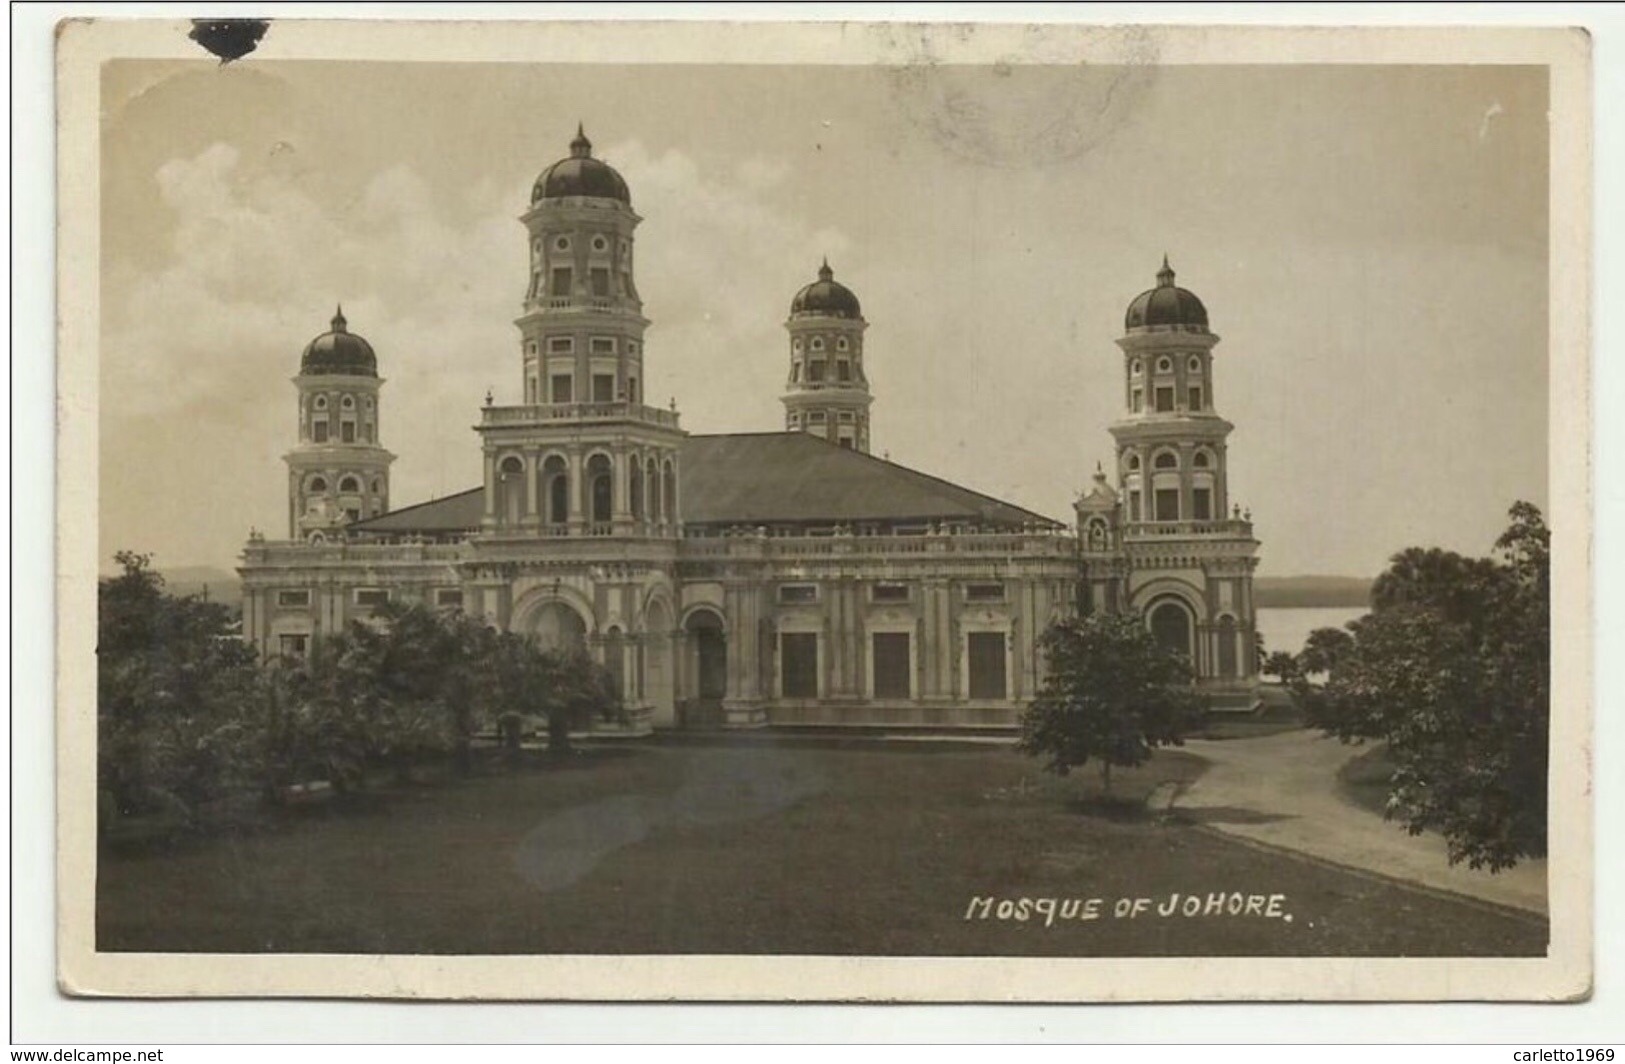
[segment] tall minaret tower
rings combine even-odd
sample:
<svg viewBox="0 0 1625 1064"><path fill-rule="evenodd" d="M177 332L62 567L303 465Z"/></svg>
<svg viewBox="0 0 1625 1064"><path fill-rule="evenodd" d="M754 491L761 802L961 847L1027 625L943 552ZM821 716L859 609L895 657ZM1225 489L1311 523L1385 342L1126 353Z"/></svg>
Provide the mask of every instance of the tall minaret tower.
<svg viewBox="0 0 1625 1064"><path fill-rule="evenodd" d="M289 467L289 538L308 540L342 535L343 525L387 512L389 496L389 470L395 456L380 445L380 386L374 349L363 337L349 331L341 307L331 320L331 329L311 340L302 354L299 375L294 378L298 396L298 445L283 458Z"/></svg>
<svg viewBox="0 0 1625 1064"><path fill-rule="evenodd" d="M790 371L783 402L786 409L786 429L816 434L832 442L867 453L870 449L870 407L872 400L863 364L863 335L867 327L856 294L836 280L826 258L818 272L818 280L802 288L794 297L786 325L790 338Z"/></svg>
<svg viewBox="0 0 1625 1064"><path fill-rule="evenodd" d="M1228 503L1226 476L1226 439L1234 427L1215 413L1211 353L1220 338L1209 332L1207 310L1194 293L1175 285L1175 274L1165 256L1157 277L1158 285L1136 297L1127 310L1124 336L1116 342L1124 354L1126 418L1113 425L1125 519L1128 524L1211 521L1224 517Z"/></svg>
<svg viewBox="0 0 1625 1064"><path fill-rule="evenodd" d="M489 535L676 536L678 527L677 466L681 434L675 410L647 406L642 341L647 324L633 274L634 231L642 219L632 210L627 182L612 167L593 156L592 144L580 126L566 157L546 168L535 182L528 210L521 219L527 229L530 267L522 314L516 322L520 332L523 406L487 406L480 426L485 452L485 511L482 523Z"/></svg>
<svg viewBox="0 0 1625 1064"><path fill-rule="evenodd" d="M1101 490L1078 504L1083 533L1094 535L1081 546L1090 574L1108 579L1108 591L1126 590L1127 605L1144 613L1151 630L1161 643L1187 655L1214 708L1246 710L1255 706L1257 669L1252 578L1258 546L1249 517L1230 501L1226 444L1234 426L1215 412L1213 350L1220 339L1210 331L1207 310L1194 293L1175 285L1175 274L1165 256L1154 287L1138 295L1127 308L1124 334L1117 342L1123 354L1126 415L1110 427L1116 444L1117 522L1102 521L1113 500Z"/></svg>

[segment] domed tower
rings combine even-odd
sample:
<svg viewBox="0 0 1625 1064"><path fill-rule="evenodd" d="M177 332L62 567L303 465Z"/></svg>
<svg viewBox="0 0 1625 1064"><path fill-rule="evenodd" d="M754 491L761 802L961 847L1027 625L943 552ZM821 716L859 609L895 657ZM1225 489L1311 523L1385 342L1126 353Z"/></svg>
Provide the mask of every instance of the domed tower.
<svg viewBox="0 0 1625 1064"><path fill-rule="evenodd" d="M826 258L818 272L818 280L803 287L793 299L786 326L790 337L790 372L783 402L786 408L786 429L814 433L832 442L867 453L870 449L870 407L872 400L863 366L863 335L867 327L856 294L835 280Z"/></svg>
<svg viewBox="0 0 1625 1064"><path fill-rule="evenodd" d="M1175 274L1165 255L1156 286L1134 298L1126 312L1125 335L1117 341L1124 354L1127 418L1111 426L1117 445L1118 469L1127 523L1207 522L1223 517L1228 503L1225 469L1225 441L1234 426L1214 413L1211 351L1220 339L1209 331L1207 310L1195 294L1175 285Z"/></svg>
<svg viewBox="0 0 1625 1064"><path fill-rule="evenodd" d="M655 535L673 538L677 533L677 449L682 435L675 410L646 406L642 335L648 324L634 280L634 231L641 220L631 207L628 185L616 170L593 155L593 146L580 126L566 156L548 167L537 177L523 221L527 231L530 267L521 316L515 321L520 331L523 406L486 406L479 429L484 439L486 478L484 528L492 535Z"/></svg>
<svg viewBox="0 0 1625 1064"><path fill-rule="evenodd" d="M525 402L529 404L643 402L642 341L646 324L633 278L633 232L641 220L632 210L627 183L612 167L592 156L592 144L579 126L568 156L547 167L534 183L529 211L523 216L530 242L530 274L523 315L517 322L522 334Z"/></svg>
<svg viewBox="0 0 1625 1064"><path fill-rule="evenodd" d="M1234 426L1215 412L1213 350L1220 339L1210 331L1207 309L1195 294L1175 284L1175 274L1165 256L1154 287L1138 295L1127 308L1124 335L1117 342L1123 354L1126 416L1110 426L1116 445L1119 531L1103 545L1122 548L1120 567L1099 556L1091 567L1097 573L1125 575L1128 606L1144 613L1158 640L1188 656L1215 708L1245 709L1254 706L1257 671L1252 577L1258 545L1249 522L1229 500L1227 441ZM1101 544L1099 536L1084 543L1085 557Z"/></svg>
<svg viewBox="0 0 1625 1064"><path fill-rule="evenodd" d="M375 351L363 337L349 331L341 307L331 320L331 329L311 340L304 350L295 383L298 396L298 444L284 459L289 468L289 538L318 541L340 532L349 523L382 514L388 510L390 465L396 457L381 446L379 392L384 380L378 376Z"/></svg>

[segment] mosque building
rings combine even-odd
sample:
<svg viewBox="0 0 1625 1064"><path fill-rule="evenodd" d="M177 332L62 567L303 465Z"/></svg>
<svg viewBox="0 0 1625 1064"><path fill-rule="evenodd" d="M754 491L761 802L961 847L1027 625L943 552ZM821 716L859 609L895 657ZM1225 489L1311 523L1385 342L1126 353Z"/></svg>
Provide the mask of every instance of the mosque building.
<svg viewBox="0 0 1625 1064"><path fill-rule="evenodd" d="M552 646L582 648L605 666L627 710L621 729L793 726L954 729L1014 727L1044 678L1039 636L1072 610L1141 611L1157 638L1189 655L1215 709L1250 710L1256 703L1252 526L1228 497L1226 440L1233 426L1215 412L1213 347L1206 309L1164 262L1155 286L1129 304L1122 338L1124 416L1111 426L1116 459L1077 502L1074 526L872 455L863 307L826 262L790 302L784 432L689 435L674 409L645 404L645 319L634 273L635 214L627 184L579 130L568 155L540 174L524 216L530 264L519 328L523 404L480 409L484 483L462 493L392 510L378 355L339 312L304 351L295 383L299 434L287 462L288 539L252 535L242 554L245 636L265 655L307 653L315 641L393 599L464 611Z"/></svg>

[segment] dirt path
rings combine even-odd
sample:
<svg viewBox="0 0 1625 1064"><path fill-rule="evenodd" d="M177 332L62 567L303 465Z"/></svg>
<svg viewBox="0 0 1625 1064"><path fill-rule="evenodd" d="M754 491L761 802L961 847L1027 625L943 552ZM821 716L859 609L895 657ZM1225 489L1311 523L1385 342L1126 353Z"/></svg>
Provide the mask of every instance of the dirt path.
<svg viewBox="0 0 1625 1064"><path fill-rule="evenodd" d="M1210 762L1211 768L1175 799L1173 804L1183 816L1228 834L1296 851L1334 863L1545 915L1547 908L1546 861L1522 862L1513 869L1496 874L1448 865L1445 842L1435 835L1411 836L1397 825L1351 803L1338 793L1337 770L1364 748L1345 745L1312 731L1296 731L1255 739L1189 741L1184 749Z"/></svg>

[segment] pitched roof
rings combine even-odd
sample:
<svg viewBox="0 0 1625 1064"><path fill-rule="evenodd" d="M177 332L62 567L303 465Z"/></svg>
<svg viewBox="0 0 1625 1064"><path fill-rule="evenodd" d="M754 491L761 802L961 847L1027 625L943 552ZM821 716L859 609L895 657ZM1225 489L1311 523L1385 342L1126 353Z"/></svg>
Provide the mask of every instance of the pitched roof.
<svg viewBox="0 0 1625 1064"><path fill-rule="evenodd" d="M800 432L691 436L684 441L681 456L681 508L685 524L756 524L797 522L840 522L949 520L998 525L1060 524L1049 518L927 474Z"/></svg>
<svg viewBox="0 0 1625 1064"><path fill-rule="evenodd" d="M456 494L399 509L374 518L351 524L348 528L353 531L386 534L432 534L476 530L480 527L484 511L484 487L477 487Z"/></svg>
<svg viewBox="0 0 1625 1064"><path fill-rule="evenodd" d="M689 436L681 445L681 506L685 524L739 524L957 521L999 526L1041 525L1059 527L1061 522L936 477L799 432ZM476 488L351 525L353 531L386 534L438 534L477 529L483 515L483 488Z"/></svg>

